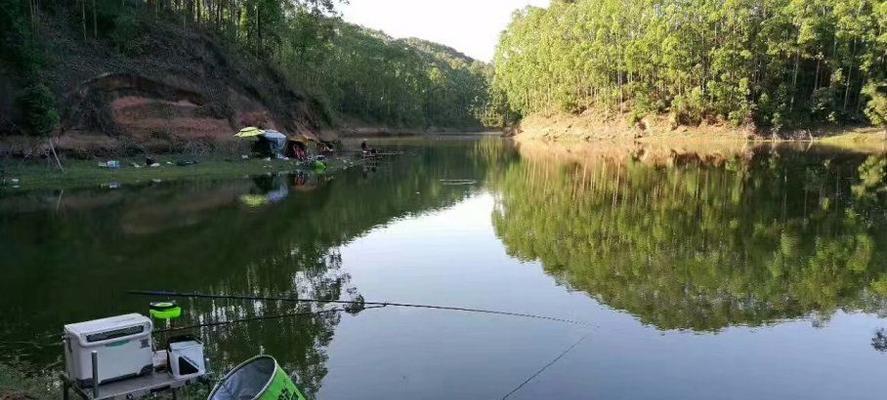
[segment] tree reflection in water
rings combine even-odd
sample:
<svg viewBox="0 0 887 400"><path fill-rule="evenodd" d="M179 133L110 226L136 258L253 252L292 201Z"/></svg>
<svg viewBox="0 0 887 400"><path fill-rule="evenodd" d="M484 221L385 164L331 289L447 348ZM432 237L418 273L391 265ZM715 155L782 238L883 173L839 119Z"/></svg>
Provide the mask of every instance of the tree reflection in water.
<svg viewBox="0 0 887 400"><path fill-rule="evenodd" d="M714 331L736 324L757 325L814 314L824 324L837 309L876 311L885 309L883 300L887 293L887 253L882 245L887 242L887 181L885 175L887 160L883 155L866 156L762 148L726 156L671 155L666 163L646 163L638 161L555 162L534 156L513 164L491 179L498 197L493 219L497 235L503 240L510 254L524 260L540 260L548 274L614 308L625 310L657 328Z"/></svg>
<svg viewBox="0 0 887 400"><path fill-rule="evenodd" d="M887 329L881 328L876 331L875 335L872 339L871 344L874 349L881 352L887 352Z"/></svg>
<svg viewBox="0 0 887 400"><path fill-rule="evenodd" d="M180 182L128 186L115 191L89 189L68 191L63 198L53 194L32 193L0 198L0 294L0 363L23 360L40 367L56 363L58 330L66 323L131 312L146 312L148 299L126 295L126 290L143 289L267 296L295 295L323 299L351 298L361 295L342 267L340 247L375 227L399 218L453 205L473 193L474 187L443 187L438 178L452 176L482 179L487 161L468 162L465 143L422 148L412 156L396 157L365 178L359 169L328 176L305 175L271 176L236 180ZM221 372L258 353L273 354L286 370L295 374L304 390L316 393L326 372L327 347L340 320L347 317L335 312L268 320L260 323L241 323L203 328L193 333L205 340L212 371ZM196 300L181 302L186 316L174 324L178 326L320 310L318 305ZM49 340L53 344L38 348L18 343Z"/></svg>

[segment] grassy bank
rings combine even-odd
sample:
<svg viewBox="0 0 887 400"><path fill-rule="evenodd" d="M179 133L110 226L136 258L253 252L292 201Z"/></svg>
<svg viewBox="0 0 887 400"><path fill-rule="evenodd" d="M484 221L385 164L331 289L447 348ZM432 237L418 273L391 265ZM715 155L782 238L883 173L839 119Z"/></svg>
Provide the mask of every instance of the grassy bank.
<svg viewBox="0 0 887 400"><path fill-rule="evenodd" d="M177 165L187 159L173 156L158 158L159 167L144 167L144 159L136 160L120 159L120 169L101 168L96 161L73 160L64 163L64 173L46 161L22 161L16 160L0 161L0 193L34 190L53 190L92 186L109 187L163 181L202 179L219 179L258 175L266 173L278 173L302 171L312 171L313 167L309 163L292 160L236 159L215 159L199 160L193 165ZM325 173L330 173L361 164L360 160L341 156L331 158L325 162L327 166Z"/></svg>
<svg viewBox="0 0 887 400"><path fill-rule="evenodd" d="M821 138L816 142L829 146L851 150L858 150L872 152L887 152L887 135L880 133L849 131L837 135Z"/></svg>

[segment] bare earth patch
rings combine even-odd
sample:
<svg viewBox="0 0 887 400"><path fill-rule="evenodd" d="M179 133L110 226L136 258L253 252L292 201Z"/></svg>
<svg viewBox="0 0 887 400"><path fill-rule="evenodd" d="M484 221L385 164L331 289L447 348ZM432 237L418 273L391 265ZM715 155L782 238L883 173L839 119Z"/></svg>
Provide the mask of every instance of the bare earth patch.
<svg viewBox="0 0 887 400"><path fill-rule="evenodd" d="M536 114L525 117L517 130L516 138L521 141L534 140L550 141L613 142L660 142L675 145L691 142L719 142L736 141L745 142L816 141L828 139L829 143L848 142L839 138L852 137L851 144L860 145L875 149L879 146L884 146L887 139L882 130L872 127L849 127L829 126L784 132L777 136L762 133L750 127L738 127L725 123L703 121L699 126L676 126L665 116L647 116L634 124L630 124L626 114L605 114L586 112L580 115L559 113L547 114Z"/></svg>

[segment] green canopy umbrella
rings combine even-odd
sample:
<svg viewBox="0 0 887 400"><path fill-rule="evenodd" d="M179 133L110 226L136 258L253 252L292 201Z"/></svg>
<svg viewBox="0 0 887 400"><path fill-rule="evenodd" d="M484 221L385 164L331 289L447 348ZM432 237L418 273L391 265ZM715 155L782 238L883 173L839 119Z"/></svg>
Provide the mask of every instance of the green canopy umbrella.
<svg viewBox="0 0 887 400"><path fill-rule="evenodd" d="M263 130L255 127L247 127L242 129L237 133L233 136L240 138L254 137L262 135L264 132Z"/></svg>

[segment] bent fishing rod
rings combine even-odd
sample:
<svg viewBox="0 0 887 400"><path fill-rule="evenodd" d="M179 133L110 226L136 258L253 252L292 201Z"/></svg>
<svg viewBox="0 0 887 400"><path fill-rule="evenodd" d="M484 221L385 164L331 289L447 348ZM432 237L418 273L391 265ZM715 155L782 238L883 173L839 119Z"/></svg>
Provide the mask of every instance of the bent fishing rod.
<svg viewBox="0 0 887 400"><path fill-rule="evenodd" d="M392 302L360 301L310 299L290 297L270 296L224 295L191 292L193 293L184 293L169 291L143 290L132 290L127 293L133 295L152 297L200 299L238 300L243 301L265 301L270 302L274 301L299 303L332 304L360 306L372 306L429 309L497 315L553 321L577 325L588 325L588 323L556 317L524 313L464 307L406 303Z"/></svg>

